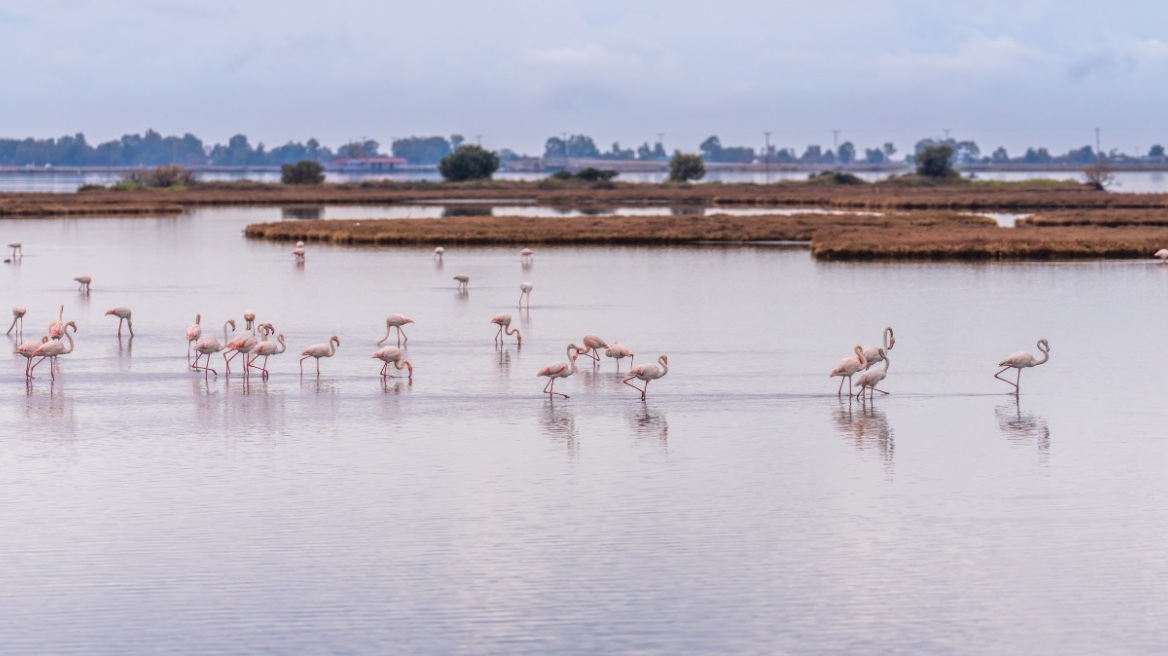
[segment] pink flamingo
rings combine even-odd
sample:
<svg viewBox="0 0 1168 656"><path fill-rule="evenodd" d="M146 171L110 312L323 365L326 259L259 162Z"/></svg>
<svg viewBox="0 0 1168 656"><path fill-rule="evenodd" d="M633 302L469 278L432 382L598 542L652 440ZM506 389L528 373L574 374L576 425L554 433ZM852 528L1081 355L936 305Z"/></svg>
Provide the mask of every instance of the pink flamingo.
<svg viewBox="0 0 1168 656"><path fill-rule="evenodd" d="M501 313L495 315L491 318L490 323L498 325L499 328L495 336L495 341L498 346L502 346L504 342L504 335L515 335L517 339L517 346L521 347L522 341L522 334L518 328L511 329L512 316L508 313Z"/></svg>
<svg viewBox="0 0 1168 656"><path fill-rule="evenodd" d="M244 312L243 316L245 320L245 330L250 331L254 329L256 314L254 310L249 309Z"/></svg>
<svg viewBox="0 0 1168 656"><path fill-rule="evenodd" d="M452 278L458 282L457 290L462 291L466 291L468 288L469 280L469 276L465 274L458 274Z"/></svg>
<svg viewBox="0 0 1168 656"><path fill-rule="evenodd" d="M12 353L19 354L26 357L26 378L31 377L30 370L33 355L37 348L43 344L49 342L49 338L47 335L42 337L39 341L35 340L30 340L19 345Z"/></svg>
<svg viewBox="0 0 1168 656"><path fill-rule="evenodd" d="M210 367L210 355L221 351L223 347L214 334L208 333L201 336L195 344L195 350L198 354L192 367L196 370L202 368L205 371L205 379L207 376L207 372L218 373L214 369ZM227 339L227 325L230 324L233 330L235 327L235 321L230 319L224 324L224 332L225 342ZM200 356L206 356L205 365L201 367L197 365Z"/></svg>
<svg viewBox="0 0 1168 656"><path fill-rule="evenodd" d="M877 346L865 346L864 353L867 363L865 370L869 369L875 364L883 360L884 356L880 354L881 347ZM885 352L892 350L895 344L895 339L892 327L886 327L883 334L883 348Z"/></svg>
<svg viewBox="0 0 1168 656"><path fill-rule="evenodd" d="M50 340L39 345L33 353L33 357L39 357L36 363L33 363L27 374L27 378L33 378L32 373L39 364L46 358L50 358L50 366L51 378L55 381L55 373L53 370L53 366L59 356L67 354L72 352L74 347L74 341L67 328L72 328L75 333L77 330L76 322L68 321L63 335L68 342L67 347L61 340L55 341Z"/></svg>
<svg viewBox="0 0 1168 656"><path fill-rule="evenodd" d="M306 260L305 256L306 252L304 246L299 246L290 252L294 255L295 262L302 263Z"/></svg>
<svg viewBox="0 0 1168 656"><path fill-rule="evenodd" d="M556 362L542 369L537 373L537 377L546 377L549 379L543 391L551 397L558 394L564 398L569 398L568 394L558 393L554 392L554 384L557 379L562 378L566 378L578 372L576 361L579 353L574 345L569 345L566 350L569 362Z"/></svg>
<svg viewBox="0 0 1168 656"><path fill-rule="evenodd" d="M533 259L533 253L532 249L528 248L524 248L520 251L521 257L521 262L531 262Z"/></svg>
<svg viewBox="0 0 1168 656"><path fill-rule="evenodd" d="M585 348L579 350L580 354L590 358L594 360L594 364L598 365L600 360L599 349L607 349L608 345L604 340L597 335L590 333L584 335L582 340Z"/></svg>
<svg viewBox="0 0 1168 656"><path fill-rule="evenodd" d="M641 394L642 401L646 400L648 382L664 377L668 372L668 359L667 355L663 354L658 357L658 364L647 363L633 367L629 370L629 377L625 378L623 383L638 390ZM644 385L641 389L628 382L635 378L643 381Z"/></svg>
<svg viewBox="0 0 1168 656"><path fill-rule="evenodd" d="M434 253L433 258L441 261L443 257L444 253L444 248L441 246L439 246L434 249Z"/></svg>
<svg viewBox="0 0 1168 656"><path fill-rule="evenodd" d="M340 343L338 336L332 335L327 344L316 344L309 347L303 351L300 360L300 372L303 376L303 361L309 357L316 358L316 371L318 378L320 374L319 364L322 357L332 357Z"/></svg>
<svg viewBox="0 0 1168 656"><path fill-rule="evenodd" d="M229 376L230 372L230 362L235 357L241 353L245 354L245 366L246 364L246 354L254 347L257 342L257 336L252 333L250 329L246 329L232 336L230 340L225 343L223 348L226 372ZM266 337L269 324L260 324L260 332L264 332ZM229 358L227 352L229 351L232 352ZM254 313L251 318L254 322Z"/></svg>
<svg viewBox="0 0 1168 656"><path fill-rule="evenodd" d="M13 320L6 334L6 335L10 335L19 322L19 328L17 331L18 336L23 334L23 318L27 311L26 307L17 304L13 309Z"/></svg>
<svg viewBox="0 0 1168 656"><path fill-rule="evenodd" d="M526 300L526 307L530 308L530 294L533 287L531 282L524 282L520 284L521 294L519 301L519 306L523 308L525 298Z"/></svg>
<svg viewBox="0 0 1168 656"><path fill-rule="evenodd" d="M108 316L112 315L119 318L119 323L117 336L121 338L121 331L123 322L126 324L129 331L130 336L133 337L134 333L132 328L131 309L125 306L118 306L107 311L104 315Z"/></svg>
<svg viewBox="0 0 1168 656"><path fill-rule="evenodd" d="M1022 369L1041 365L1049 360L1049 343L1044 337L1037 342L1038 349L1043 353L1042 359L1038 359L1029 352L1019 351L1011 354L998 364L1003 367L994 377L1015 387L1016 394L1020 394L1020 377ZM1014 368L1018 370L1016 381L1012 382L1000 377L1000 375L1010 368Z"/></svg>
<svg viewBox="0 0 1168 656"><path fill-rule="evenodd" d="M65 324L63 318L63 313L64 307L62 303L60 307L58 320L50 323L48 327L48 334L51 339L58 340L60 339L64 331Z"/></svg>
<svg viewBox="0 0 1168 656"><path fill-rule="evenodd" d="M839 376L841 380L837 396L842 396L842 390L843 378L847 378L849 385L849 396L853 393L852 376L866 368L867 362L862 346L857 345L855 348L855 356L842 359L830 373L828 378Z"/></svg>
<svg viewBox="0 0 1168 656"><path fill-rule="evenodd" d="M74 277L75 281L79 282L79 286L78 290L84 293L90 292L91 276L87 275L81 275Z"/></svg>
<svg viewBox="0 0 1168 656"><path fill-rule="evenodd" d="M619 372L620 360L626 357L630 358L630 365L633 365L635 354L622 344L615 342L605 349L605 355L616 360L617 368L617 372Z"/></svg>
<svg viewBox="0 0 1168 656"><path fill-rule="evenodd" d="M189 362L191 353L192 345L198 340L202 333L201 324L201 314L197 314L196 317L195 322L187 327L186 336L188 340L188 352L187 357Z"/></svg>
<svg viewBox="0 0 1168 656"><path fill-rule="evenodd" d="M1154 255L1154 257L1158 258L1161 263L1168 263L1168 249L1159 249Z"/></svg>
<svg viewBox="0 0 1168 656"><path fill-rule="evenodd" d="M398 334L397 346L401 346L403 342L408 342L408 339L401 327L406 324L414 323L414 320L399 314L390 314L386 320L386 333L377 343L378 347L388 339L392 329L396 329Z"/></svg>
<svg viewBox="0 0 1168 656"><path fill-rule="evenodd" d="M392 363L397 370L408 368L407 378L412 381L412 375L413 367L409 360L402 359L402 353L399 347L387 346L375 352L372 356L373 359L381 359L384 363L380 373L382 378L391 377L398 377L388 374L388 367Z"/></svg>
<svg viewBox="0 0 1168 656"><path fill-rule="evenodd" d="M11 259L13 260L22 259L23 254L22 251L22 243L18 242L8 243L8 247L13 249Z"/></svg>
<svg viewBox="0 0 1168 656"><path fill-rule="evenodd" d="M251 358L245 362L245 372L251 368L256 368L260 369L264 378L268 377L269 373L266 367L268 360L270 356L284 353L286 350L286 344L283 334L278 334L275 341L266 339L254 345L250 351ZM263 365L256 367L253 362L261 356L265 357Z"/></svg>
<svg viewBox="0 0 1168 656"><path fill-rule="evenodd" d="M890 363L889 356L886 349L882 347L878 349L879 361L884 361L884 366L882 370L868 369L862 373L858 383L860 389L856 394L856 398L862 398L865 388L869 388L869 398L873 398L875 390L885 394L889 393L875 387L886 378Z"/></svg>

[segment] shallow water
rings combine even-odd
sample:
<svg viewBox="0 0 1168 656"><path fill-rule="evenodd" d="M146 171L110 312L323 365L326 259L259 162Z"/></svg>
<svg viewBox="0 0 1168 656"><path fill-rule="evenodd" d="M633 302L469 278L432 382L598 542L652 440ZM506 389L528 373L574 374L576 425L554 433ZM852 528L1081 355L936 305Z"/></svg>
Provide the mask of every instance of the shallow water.
<svg viewBox="0 0 1168 656"><path fill-rule="evenodd" d="M54 384L43 366L27 388L18 356L11 360L0 397L0 501L5 539L0 542L0 651L15 653L243 652L476 653L1146 653L1164 648L1168 446L1160 429L1167 414L1152 372L1134 371L1162 342L1168 267L1128 262L969 264L817 264L803 248L771 246L676 248L539 248L526 268L514 248L448 248L440 265L426 249L309 248L305 265L294 265L287 245L244 240L245 224L281 218L279 209L201 210L176 218L3 221L0 240L26 244L22 262L0 266L0 298L29 306L25 336L41 333L62 302L81 328ZM186 370L184 330L199 311L210 330L249 307L287 336L288 353L272 358L270 379L201 375ZM668 352L671 372L650 385L647 403L622 384L609 359L555 386L572 397L549 403L535 374L587 331L628 344L641 363ZM888 323L897 330L885 395L868 402L840 400L827 372L858 343L875 344ZM381 382L371 353L393 311L412 317L407 354L416 367L415 380ZM1044 337L1051 341L1051 362L1023 373L1020 401L992 376L1000 359ZM297 374L296 352L335 333L342 343L319 377ZM491 314L509 310L524 333L523 347L493 348ZM122 303L133 307L136 338L119 340L105 309ZM529 313L515 308L523 280L535 284ZM70 278L92 274L93 292L83 297ZM453 274L471 275L469 293L457 294Z"/></svg>

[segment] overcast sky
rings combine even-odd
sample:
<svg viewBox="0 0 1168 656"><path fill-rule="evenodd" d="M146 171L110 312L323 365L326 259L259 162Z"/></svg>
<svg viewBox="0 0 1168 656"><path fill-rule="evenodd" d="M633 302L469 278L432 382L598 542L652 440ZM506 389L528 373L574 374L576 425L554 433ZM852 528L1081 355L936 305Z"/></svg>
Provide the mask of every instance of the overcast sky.
<svg viewBox="0 0 1168 656"><path fill-rule="evenodd" d="M667 149L695 150L702 139L716 133L725 145L760 145L766 130L780 147L831 146L834 128L861 150L891 140L903 151L925 136L974 139L985 153L1002 144L1015 156L1028 145L1045 145L1055 153L1094 142L1094 127L1101 127L1103 149L1145 150L1153 143L1167 143L1168 2L991 1L962 3L907 0L783 2L774 0L690 2L680 0L429 2L398 3L381 0L202 0L40 1L0 3L0 137L45 137L84 132L92 144L152 128L166 134L192 132L212 144L240 132L269 146L315 137L330 146L364 136L388 145L394 136L461 133L490 147L539 153L546 138L564 132L590 134L604 150L615 140L629 148L664 133Z"/></svg>

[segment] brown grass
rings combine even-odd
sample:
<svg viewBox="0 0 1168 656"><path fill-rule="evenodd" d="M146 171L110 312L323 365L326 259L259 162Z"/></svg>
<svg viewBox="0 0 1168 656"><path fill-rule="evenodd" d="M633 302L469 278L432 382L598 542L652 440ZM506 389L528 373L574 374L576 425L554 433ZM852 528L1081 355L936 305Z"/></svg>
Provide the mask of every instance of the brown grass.
<svg viewBox="0 0 1168 656"><path fill-rule="evenodd" d="M1083 227L1087 226L1112 228L1121 227L1168 227L1168 211L1128 210L1075 210L1071 211L1044 212L1025 219L1019 219L1016 225L1040 228L1059 227Z"/></svg>

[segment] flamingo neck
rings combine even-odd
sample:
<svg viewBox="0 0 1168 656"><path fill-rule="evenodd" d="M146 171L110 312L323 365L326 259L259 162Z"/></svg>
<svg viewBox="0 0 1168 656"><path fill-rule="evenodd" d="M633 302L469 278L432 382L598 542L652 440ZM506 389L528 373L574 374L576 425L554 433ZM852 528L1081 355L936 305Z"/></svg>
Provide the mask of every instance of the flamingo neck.
<svg viewBox="0 0 1168 656"><path fill-rule="evenodd" d="M659 357L658 362L662 369L662 376L666 375L668 371L668 367L666 361L664 357Z"/></svg>
<svg viewBox="0 0 1168 656"><path fill-rule="evenodd" d="M62 353L71 353L74 348L74 341L68 330L70 326L66 326L64 330L64 335L68 342L68 346L66 348Z"/></svg>
<svg viewBox="0 0 1168 656"><path fill-rule="evenodd" d="M883 335L883 345L886 352L890 347L891 328L886 328Z"/></svg>

